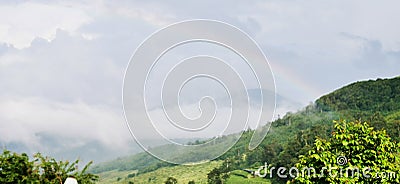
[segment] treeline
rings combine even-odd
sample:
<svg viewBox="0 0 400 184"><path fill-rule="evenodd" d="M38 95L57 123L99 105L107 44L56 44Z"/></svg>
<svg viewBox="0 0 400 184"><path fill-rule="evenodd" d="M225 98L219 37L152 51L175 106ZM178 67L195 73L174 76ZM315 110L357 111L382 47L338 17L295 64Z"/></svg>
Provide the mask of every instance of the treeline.
<svg viewBox="0 0 400 184"><path fill-rule="evenodd" d="M137 175L144 173L150 172L162 167L166 167L175 165L165 162L161 161L145 152L141 153L126 157L118 158L115 160L110 161L106 162L93 166L90 170L91 171L89 172L98 173L115 170L122 171L132 170L136 170L138 171Z"/></svg>
<svg viewBox="0 0 400 184"><path fill-rule="evenodd" d="M383 113L392 112L400 110L400 76L392 79L381 79L358 82L351 84L322 97L317 100L316 103L318 107L325 111L345 111L349 110L354 111L379 112Z"/></svg>

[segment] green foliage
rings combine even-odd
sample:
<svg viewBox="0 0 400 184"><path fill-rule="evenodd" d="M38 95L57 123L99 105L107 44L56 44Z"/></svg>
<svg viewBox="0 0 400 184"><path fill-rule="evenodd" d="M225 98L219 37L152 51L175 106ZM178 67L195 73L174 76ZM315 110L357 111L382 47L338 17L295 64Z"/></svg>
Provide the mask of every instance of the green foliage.
<svg viewBox="0 0 400 184"><path fill-rule="evenodd" d="M207 178L208 178L207 182L210 184L223 184L225 180L230 176L226 173L220 168L215 168L207 174Z"/></svg>
<svg viewBox="0 0 400 184"><path fill-rule="evenodd" d="M29 157L24 153L20 155L15 153L11 153L10 151L6 150L4 150L2 155L0 157L0 183L5 183L3 184L12 183L29 183L35 181L36 178L38 178L38 174L33 171L34 163L30 161L29 162Z"/></svg>
<svg viewBox="0 0 400 184"><path fill-rule="evenodd" d="M128 174L127 177L128 178L132 178L136 176L138 174L136 173L130 173L132 174Z"/></svg>
<svg viewBox="0 0 400 184"><path fill-rule="evenodd" d="M295 165L299 170L306 168L314 168L316 172L322 172L310 175L301 173L291 182L296 183L399 183L400 181L398 177L400 173L400 169L399 144L393 142L387 134L385 130L376 130L367 123L355 122L346 123L345 121L335 122L335 130L332 135L328 140L318 138L313 147L306 155L300 156L300 161ZM337 160L344 156L347 160L347 164L342 164ZM383 174L394 174L396 177L381 177ZM356 172L357 168L359 172Z"/></svg>
<svg viewBox="0 0 400 184"><path fill-rule="evenodd" d="M329 111L334 111L355 110L357 111L384 112L400 110L400 77L390 79L381 79L358 82L352 84L342 88L322 97L316 101L317 105L324 110Z"/></svg>
<svg viewBox="0 0 400 184"><path fill-rule="evenodd" d="M168 184L177 184L178 182L179 181L175 178L170 176L171 177L168 177L166 181L163 183Z"/></svg>
<svg viewBox="0 0 400 184"><path fill-rule="evenodd" d="M2 155L0 155L0 183L4 184L27 183L62 183L67 177L71 176L77 179L81 183L85 183L90 184L95 182L98 178L97 176L86 172L88 168L92 163L87 164L81 171L76 170L79 160L77 160L74 162L64 161L57 161L53 158L45 157L38 153L34 155L33 161L30 161L29 157L24 153L21 154L13 153L7 150L4 150Z"/></svg>

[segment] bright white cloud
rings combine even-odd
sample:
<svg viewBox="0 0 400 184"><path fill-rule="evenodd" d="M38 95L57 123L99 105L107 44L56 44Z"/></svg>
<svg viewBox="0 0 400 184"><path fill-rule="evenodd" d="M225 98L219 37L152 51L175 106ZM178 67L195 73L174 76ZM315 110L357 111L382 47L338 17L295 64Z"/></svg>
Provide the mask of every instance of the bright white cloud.
<svg viewBox="0 0 400 184"><path fill-rule="evenodd" d="M9 4L0 6L0 17L2 17L0 23L0 42L8 43L18 48L24 48L30 46L31 42L38 36L47 40L51 40L55 38L56 30L59 29L65 30L69 32L74 32L82 25L91 21L91 18L85 12L80 9L54 4L44 4L32 2L23 2L25 3L13 4Z"/></svg>

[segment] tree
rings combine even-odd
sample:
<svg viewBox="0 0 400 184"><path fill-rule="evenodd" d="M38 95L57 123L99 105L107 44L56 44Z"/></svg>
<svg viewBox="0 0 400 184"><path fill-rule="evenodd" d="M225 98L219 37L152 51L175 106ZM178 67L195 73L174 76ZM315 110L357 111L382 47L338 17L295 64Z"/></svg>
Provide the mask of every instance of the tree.
<svg viewBox="0 0 400 184"><path fill-rule="evenodd" d="M29 157L24 153L20 155L15 153L11 153L10 151L6 150L4 150L2 155L0 155L0 183L8 184L20 182L23 183L29 183L33 181L38 177L38 174L33 171L34 163L31 161L29 161Z"/></svg>
<svg viewBox="0 0 400 184"><path fill-rule="evenodd" d="M31 162L29 158L25 153L20 154L12 153L8 150L4 150L0 157L0 183L4 184L19 183L62 183L68 177L74 177L80 183L84 183L91 184L98 180L98 176L91 174L86 172L88 168L92 162L88 164L79 172L77 168L79 160L74 161L76 162L62 161L58 161L53 158L45 157L38 153L34 155L34 158Z"/></svg>
<svg viewBox="0 0 400 184"><path fill-rule="evenodd" d="M335 122L333 134L328 140L317 138L313 147L306 155L300 156L300 160L296 165L298 171L297 177L292 180L293 183L399 183L400 166L399 145L398 143L391 141L385 130L374 130L368 123L339 121L341 122ZM309 169L311 174L307 173Z"/></svg>
<svg viewBox="0 0 400 184"><path fill-rule="evenodd" d="M170 178L169 176L165 182L165 184L177 184L178 182L176 178L170 176Z"/></svg>
<svg viewBox="0 0 400 184"><path fill-rule="evenodd" d="M225 172L224 171L223 169L219 168L214 168L214 169L210 171L207 175L208 179L208 183L213 184L223 184L225 180L229 177L229 174Z"/></svg>

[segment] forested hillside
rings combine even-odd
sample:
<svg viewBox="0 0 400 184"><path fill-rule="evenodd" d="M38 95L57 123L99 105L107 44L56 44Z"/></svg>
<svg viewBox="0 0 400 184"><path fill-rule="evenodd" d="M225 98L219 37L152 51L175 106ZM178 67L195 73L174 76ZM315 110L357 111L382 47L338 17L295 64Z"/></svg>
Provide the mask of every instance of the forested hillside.
<svg viewBox="0 0 400 184"><path fill-rule="evenodd" d="M377 130L387 130L387 134L391 137L390 141L394 140L398 142L400 137L400 77L390 79L382 79L359 82L354 83L337 90L320 98L313 104L309 105L295 113L289 113L273 122L269 133L259 147L254 150L248 150L248 143L253 131L249 130L244 132L241 139L227 152L216 160L222 164L215 168L208 173L208 183L218 183L224 181L233 181L228 178L240 178L247 180L251 183L253 176L242 170L253 171L267 163L271 167L284 167L289 168L300 162L301 155L307 155L314 147L315 141L317 137L321 140L329 140L335 130L333 121L336 120L340 121L344 119L349 121L366 122ZM126 175L127 171L137 171L139 176L146 173L150 174L161 167L174 168L172 165L158 160L143 153L129 157L122 158L95 166L92 171L97 173L106 172L114 172L113 176L115 180L133 181L133 178ZM280 183L286 183L290 178L269 177L269 174L263 179L267 182ZM120 171L121 175L115 174ZM106 178L109 182L111 178Z"/></svg>
<svg viewBox="0 0 400 184"><path fill-rule="evenodd" d="M370 122L375 128L380 129L385 128L392 139L396 140L398 143L400 140L400 77L389 79L381 79L358 82L351 84L322 97L316 101L317 108L326 111L334 111L340 113L342 118L351 119Z"/></svg>
<svg viewBox="0 0 400 184"><path fill-rule="evenodd" d="M323 110L328 111L343 111L350 110L363 111L378 112L378 111L383 113L396 111L400 110L400 76L392 79L381 79L358 82L354 83L342 88L322 97L316 101L317 106Z"/></svg>

